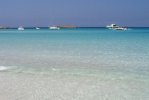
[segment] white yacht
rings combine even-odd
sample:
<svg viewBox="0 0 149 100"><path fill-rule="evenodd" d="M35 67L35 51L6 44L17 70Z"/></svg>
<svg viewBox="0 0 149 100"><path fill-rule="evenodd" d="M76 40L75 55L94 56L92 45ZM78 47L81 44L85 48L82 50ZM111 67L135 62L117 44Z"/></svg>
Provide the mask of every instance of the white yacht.
<svg viewBox="0 0 149 100"><path fill-rule="evenodd" d="M41 28L37 27L36 26L36 30L39 30Z"/></svg>
<svg viewBox="0 0 149 100"><path fill-rule="evenodd" d="M19 26L18 29L19 31L23 31L25 29L21 26Z"/></svg>
<svg viewBox="0 0 149 100"><path fill-rule="evenodd" d="M105 26L110 29L117 30L127 30L127 28L123 27L121 27L115 24L113 24Z"/></svg>
<svg viewBox="0 0 149 100"><path fill-rule="evenodd" d="M110 29L117 28L119 28L119 26L115 24L113 24L105 26Z"/></svg>
<svg viewBox="0 0 149 100"><path fill-rule="evenodd" d="M61 28L56 26L52 26L50 27L49 28L49 29L54 30L59 30Z"/></svg>
<svg viewBox="0 0 149 100"><path fill-rule="evenodd" d="M127 30L127 28L121 27L117 27L119 28L114 28L114 30Z"/></svg>

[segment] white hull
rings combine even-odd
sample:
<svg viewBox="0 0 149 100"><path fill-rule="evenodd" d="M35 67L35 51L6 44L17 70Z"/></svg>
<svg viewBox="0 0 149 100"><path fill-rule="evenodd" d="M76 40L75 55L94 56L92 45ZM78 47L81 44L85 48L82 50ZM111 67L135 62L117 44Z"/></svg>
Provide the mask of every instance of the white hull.
<svg viewBox="0 0 149 100"><path fill-rule="evenodd" d="M119 27L121 28L116 28L113 30L127 30L127 28Z"/></svg>
<svg viewBox="0 0 149 100"><path fill-rule="evenodd" d="M41 28L36 27L36 30L39 30Z"/></svg>
<svg viewBox="0 0 149 100"><path fill-rule="evenodd" d="M19 31L23 31L25 29L23 27L19 27L18 29Z"/></svg>
<svg viewBox="0 0 149 100"><path fill-rule="evenodd" d="M59 30L61 28L57 27L53 26L54 27L49 27L49 29L54 30Z"/></svg>
<svg viewBox="0 0 149 100"><path fill-rule="evenodd" d="M105 26L109 29L116 30L127 30L127 28L121 27L115 24L113 24Z"/></svg>

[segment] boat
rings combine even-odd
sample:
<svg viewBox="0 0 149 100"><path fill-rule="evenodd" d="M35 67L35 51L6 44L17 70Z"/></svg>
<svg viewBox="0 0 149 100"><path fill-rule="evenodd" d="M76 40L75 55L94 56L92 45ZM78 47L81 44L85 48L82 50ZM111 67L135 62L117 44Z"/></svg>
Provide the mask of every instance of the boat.
<svg viewBox="0 0 149 100"><path fill-rule="evenodd" d="M23 31L25 29L21 26L19 26L18 29L19 31Z"/></svg>
<svg viewBox="0 0 149 100"><path fill-rule="evenodd" d="M127 28L125 27L121 27L115 24L113 24L105 26L109 29L118 30L127 30Z"/></svg>
<svg viewBox="0 0 149 100"><path fill-rule="evenodd" d="M41 28L37 27L36 26L36 30L39 30Z"/></svg>
<svg viewBox="0 0 149 100"><path fill-rule="evenodd" d="M114 28L114 30L127 30L127 28L121 27L117 27L119 28Z"/></svg>
<svg viewBox="0 0 149 100"><path fill-rule="evenodd" d="M119 26L115 24L113 24L105 26L110 29L117 28L119 28Z"/></svg>
<svg viewBox="0 0 149 100"><path fill-rule="evenodd" d="M56 26L52 26L50 27L49 28L49 29L54 30L59 30L61 28Z"/></svg>

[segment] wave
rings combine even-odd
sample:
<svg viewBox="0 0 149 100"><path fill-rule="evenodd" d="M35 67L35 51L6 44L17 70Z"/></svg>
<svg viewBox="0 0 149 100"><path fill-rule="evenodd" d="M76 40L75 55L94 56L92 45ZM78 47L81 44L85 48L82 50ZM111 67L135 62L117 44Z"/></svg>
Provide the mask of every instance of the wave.
<svg viewBox="0 0 149 100"><path fill-rule="evenodd" d="M17 66L0 66L0 71L6 71L10 69L13 69Z"/></svg>
<svg viewBox="0 0 149 100"><path fill-rule="evenodd" d="M8 67L4 66L0 66L0 71L4 71L10 69Z"/></svg>

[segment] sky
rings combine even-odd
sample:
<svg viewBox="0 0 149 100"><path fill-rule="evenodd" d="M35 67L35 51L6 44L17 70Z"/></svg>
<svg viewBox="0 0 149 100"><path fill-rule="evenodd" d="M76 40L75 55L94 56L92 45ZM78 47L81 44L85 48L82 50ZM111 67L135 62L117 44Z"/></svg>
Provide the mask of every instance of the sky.
<svg viewBox="0 0 149 100"><path fill-rule="evenodd" d="M23 26L40 26L61 25L70 25L86 27L100 27L105 26L108 24L114 23L119 25L126 26L134 26L134 27L138 26L142 26L149 27L149 0L0 0L0 25L12 27Z"/></svg>

